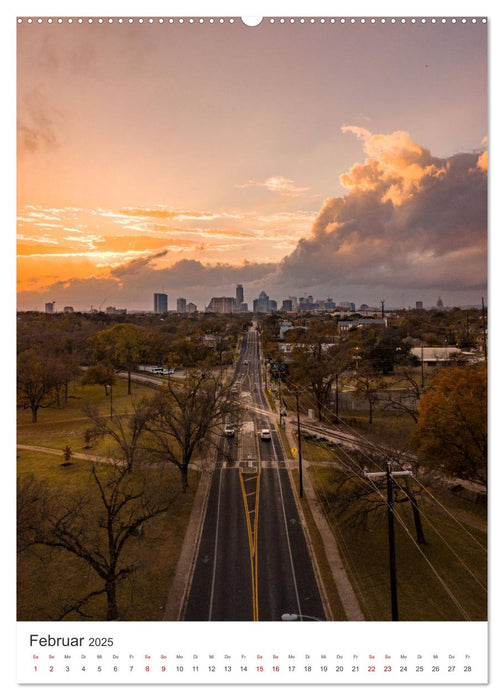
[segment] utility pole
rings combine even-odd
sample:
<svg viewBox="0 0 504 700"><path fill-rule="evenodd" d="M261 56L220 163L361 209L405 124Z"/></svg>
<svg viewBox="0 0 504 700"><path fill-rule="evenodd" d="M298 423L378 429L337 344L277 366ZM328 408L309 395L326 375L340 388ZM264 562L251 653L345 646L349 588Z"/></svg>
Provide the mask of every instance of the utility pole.
<svg viewBox="0 0 504 700"><path fill-rule="evenodd" d="M339 424L339 374L336 374L335 379L335 409L336 423Z"/></svg>
<svg viewBox="0 0 504 700"><path fill-rule="evenodd" d="M425 385L424 380L424 347L422 342L421 349L421 385L422 389L423 389Z"/></svg>
<svg viewBox="0 0 504 700"><path fill-rule="evenodd" d="M280 372L278 372L278 382L279 402L279 418L280 426L282 426L282 400L281 381Z"/></svg>
<svg viewBox="0 0 504 700"><path fill-rule="evenodd" d="M383 319L385 315L384 308L385 301L383 300L380 301L381 307L381 316Z"/></svg>
<svg viewBox="0 0 504 700"><path fill-rule="evenodd" d="M391 600L391 606L392 620L397 622L398 618L397 581L395 543L394 517L393 506L393 496L392 483L389 463L388 462L386 467L387 483L387 496L388 518L389 553L390 588Z"/></svg>
<svg viewBox="0 0 504 700"><path fill-rule="evenodd" d="M299 398L299 391L297 388L295 392L296 396L296 404L297 422L298 444L298 450L299 472L299 495L301 499L303 496L302 467L302 462L301 439L300 419Z"/></svg>
<svg viewBox="0 0 504 700"><path fill-rule="evenodd" d="M392 478L398 476L411 476L411 471L402 471L392 472L389 463L387 463L385 472L369 472L365 474L369 478L381 478L386 477L387 497L388 523L389 561L390 592L391 602L391 613L392 621L396 621L399 619L398 610L397 583L396 557L395 542L394 515L393 489Z"/></svg>

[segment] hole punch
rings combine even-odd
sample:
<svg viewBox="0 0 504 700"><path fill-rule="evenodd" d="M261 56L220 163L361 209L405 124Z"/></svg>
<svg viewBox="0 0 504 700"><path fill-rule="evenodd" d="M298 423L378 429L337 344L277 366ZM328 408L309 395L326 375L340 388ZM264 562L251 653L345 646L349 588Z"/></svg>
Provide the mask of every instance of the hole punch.
<svg viewBox="0 0 504 700"><path fill-rule="evenodd" d="M261 22L263 18L261 17L247 16L241 18L242 22L246 25L250 27L254 27L259 25Z"/></svg>

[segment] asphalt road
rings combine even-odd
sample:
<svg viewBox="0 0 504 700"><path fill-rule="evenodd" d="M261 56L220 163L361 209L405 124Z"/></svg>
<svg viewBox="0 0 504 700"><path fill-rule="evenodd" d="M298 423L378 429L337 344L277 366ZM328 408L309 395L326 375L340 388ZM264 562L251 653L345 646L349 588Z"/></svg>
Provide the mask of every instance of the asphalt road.
<svg viewBox="0 0 504 700"><path fill-rule="evenodd" d="M253 328L245 335L234 377L234 385L244 409L240 430L234 438L222 437L212 478L206 514L183 616L187 620L235 620L279 620L284 612L324 619L324 610L310 555L300 520L285 462L282 446L263 391L258 333ZM271 440L261 440L258 433L267 427L271 434Z"/></svg>

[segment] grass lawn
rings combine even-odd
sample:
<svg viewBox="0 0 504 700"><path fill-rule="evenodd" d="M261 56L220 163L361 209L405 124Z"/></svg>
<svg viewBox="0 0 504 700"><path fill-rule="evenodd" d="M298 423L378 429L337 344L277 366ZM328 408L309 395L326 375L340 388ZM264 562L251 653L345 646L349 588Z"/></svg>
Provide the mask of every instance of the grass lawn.
<svg viewBox="0 0 504 700"><path fill-rule="evenodd" d="M85 451L84 433L91 424L83 412L85 405L89 403L96 407L101 415L110 415L110 396L106 396L104 388L94 385L84 386L77 383L70 386L67 405L62 401L60 406L55 406L39 409L37 423L32 423L31 413L29 409L19 409L17 416L17 442L21 444L34 445L59 449L63 450L68 443L74 452L81 452ZM127 395L127 380L119 379L113 387L112 404L113 412L122 414L131 411L131 402L143 396L149 396L155 390L147 385L132 384L132 396ZM96 452L96 446L90 449L91 453Z"/></svg>
<svg viewBox="0 0 504 700"><path fill-rule="evenodd" d="M101 530L96 525L105 512L91 477L92 461L72 457L70 466L63 466L63 449L68 443L74 452L88 455L106 452L107 445L101 442L86 451L83 436L88 423L82 415L82 407L86 401L93 402L104 415L110 410L110 397L106 397L102 387L76 385L71 389L68 406L40 410L38 424L32 424L30 411L20 411L18 419L18 443L61 450L61 455L18 449L17 472L20 478L32 476L44 482L57 494L60 501L83 496L90 497L86 509L86 522L92 535ZM199 478L199 472L192 470L189 475L189 488L186 494L182 494L179 470L175 467L166 467L160 477L156 468L144 467L150 479L160 479L162 491L169 499L174 498L167 513L157 516L146 525L142 538L131 537L122 553L123 563L135 564L135 572L118 585L118 603L121 620L161 620L179 556ZM77 601L90 592L102 587L103 583L91 567L73 554L63 550L38 545L18 554L18 620L41 620L58 619L65 604ZM130 405L126 383L121 380L114 386L113 411L127 412ZM105 619L105 596L101 595L86 605L85 610L91 619ZM133 395L139 397L153 391L146 386L133 385ZM75 612L64 619L82 619ZM97 465L100 474L110 467Z"/></svg>
<svg viewBox="0 0 504 700"><path fill-rule="evenodd" d="M466 501L453 504L453 494L431 486L428 490L436 496L438 504L424 490L417 493L427 545L417 546L410 502L395 503L395 511L398 517L395 521L399 620L487 620L486 567L486 521L485 508ZM345 459L340 455L332 465L327 464L311 465L308 471L335 536L348 572L367 620L390 620L390 596L387 511L385 503L369 514L367 520L352 518L365 505L362 498L357 505L348 499L349 487L342 486L341 474L345 472ZM372 502L375 506L382 499L375 495ZM443 507L456 516L457 522L444 511ZM386 492L383 487L380 492L386 497ZM399 497L405 494L398 491Z"/></svg>

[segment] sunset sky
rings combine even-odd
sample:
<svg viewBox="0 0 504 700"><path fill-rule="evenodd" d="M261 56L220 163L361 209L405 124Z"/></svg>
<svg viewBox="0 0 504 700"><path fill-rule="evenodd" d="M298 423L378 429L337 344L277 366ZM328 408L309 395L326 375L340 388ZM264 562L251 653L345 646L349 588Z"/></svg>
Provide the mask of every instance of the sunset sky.
<svg viewBox="0 0 504 700"><path fill-rule="evenodd" d="M279 302L291 294L377 305L382 298L389 305L435 304L440 295L445 304L479 303L486 292L487 60L485 23L342 23L263 22L253 29L236 22L133 23L99 22L18 24L18 309L43 309L44 302L56 300L57 311L70 304L78 311L108 305L151 310L153 292L167 291L171 309L179 295L203 308L212 295L232 296L237 282L243 283L248 303L263 289Z"/></svg>

